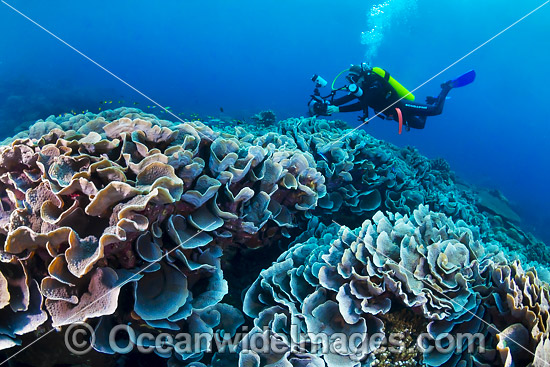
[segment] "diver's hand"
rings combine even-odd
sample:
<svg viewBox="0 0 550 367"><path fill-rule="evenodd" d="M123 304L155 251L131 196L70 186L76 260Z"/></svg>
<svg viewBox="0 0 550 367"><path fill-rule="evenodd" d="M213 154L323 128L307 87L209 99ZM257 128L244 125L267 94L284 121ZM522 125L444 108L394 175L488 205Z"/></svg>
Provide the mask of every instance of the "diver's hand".
<svg viewBox="0 0 550 367"><path fill-rule="evenodd" d="M332 105L327 107L327 114L332 115L332 114L340 112L338 106L332 106Z"/></svg>

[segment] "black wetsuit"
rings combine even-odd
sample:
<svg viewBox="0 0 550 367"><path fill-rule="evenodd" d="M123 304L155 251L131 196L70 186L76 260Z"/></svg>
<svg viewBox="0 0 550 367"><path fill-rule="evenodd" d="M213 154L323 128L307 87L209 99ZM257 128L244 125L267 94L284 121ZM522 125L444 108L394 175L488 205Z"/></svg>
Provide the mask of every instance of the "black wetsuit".
<svg viewBox="0 0 550 367"><path fill-rule="evenodd" d="M368 107L372 108L375 112L382 112L386 117L390 117L397 120L397 115L396 108L400 109L402 113L404 125L412 128L423 129L425 125L427 116L432 116L441 114L443 109L445 99L451 88L444 85L440 94L435 100L435 104L422 104L413 102L403 99L399 101L400 97L393 87L388 83L389 73L386 72L386 79L373 72L363 73L364 81L358 86L363 90L363 94L360 98L350 94L334 100L332 104L339 107L340 112L364 111L365 117L368 116ZM355 104L343 105L354 100L358 100ZM390 105L392 106L385 110Z"/></svg>

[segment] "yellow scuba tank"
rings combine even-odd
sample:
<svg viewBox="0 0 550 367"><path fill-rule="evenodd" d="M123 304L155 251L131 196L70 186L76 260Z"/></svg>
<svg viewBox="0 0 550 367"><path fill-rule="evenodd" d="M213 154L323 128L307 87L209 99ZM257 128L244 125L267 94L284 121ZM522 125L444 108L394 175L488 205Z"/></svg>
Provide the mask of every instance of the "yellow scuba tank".
<svg viewBox="0 0 550 367"><path fill-rule="evenodd" d="M414 101L415 96L411 93L404 87L392 77L384 69L377 67L373 67L372 71L377 74L381 77L388 81L388 82L395 90L398 94L399 97L410 101Z"/></svg>

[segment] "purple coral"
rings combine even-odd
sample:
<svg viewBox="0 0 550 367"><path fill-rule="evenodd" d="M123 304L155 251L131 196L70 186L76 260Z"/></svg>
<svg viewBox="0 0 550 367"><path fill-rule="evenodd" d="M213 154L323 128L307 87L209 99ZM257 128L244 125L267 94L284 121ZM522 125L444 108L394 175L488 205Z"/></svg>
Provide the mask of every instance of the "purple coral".
<svg viewBox="0 0 550 367"><path fill-rule="evenodd" d="M110 122L100 118L82 123L75 132L54 129L37 140L21 139L0 149L1 235L3 242L0 284L2 312L15 313L9 319L18 320L1 326L2 349L18 344L17 335L34 331L50 317L53 327L99 317L110 319L95 326L100 328L115 321L129 323L139 329L145 326L176 331L194 327L198 330L213 333L217 329L232 333L243 321L239 312L232 307L220 303L229 290L223 275L221 257L225 247L258 247L267 245L278 231L296 226L298 221L305 219L304 213L316 206L317 198L324 195L323 177L315 169L315 162L299 151L260 147L234 137L222 136L201 124L185 123L166 127L147 120L123 118ZM133 308L120 308L119 293L132 286ZM97 349L106 351L98 340Z"/></svg>

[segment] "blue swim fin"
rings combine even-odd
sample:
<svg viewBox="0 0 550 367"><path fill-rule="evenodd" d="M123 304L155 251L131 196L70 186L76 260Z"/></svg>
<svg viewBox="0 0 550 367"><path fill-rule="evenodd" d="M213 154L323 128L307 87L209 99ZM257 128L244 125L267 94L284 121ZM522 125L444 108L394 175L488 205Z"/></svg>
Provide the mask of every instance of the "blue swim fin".
<svg viewBox="0 0 550 367"><path fill-rule="evenodd" d="M471 83L475 80L476 74L474 70L469 71L453 80L452 79L449 83L452 88L456 88L465 86Z"/></svg>

